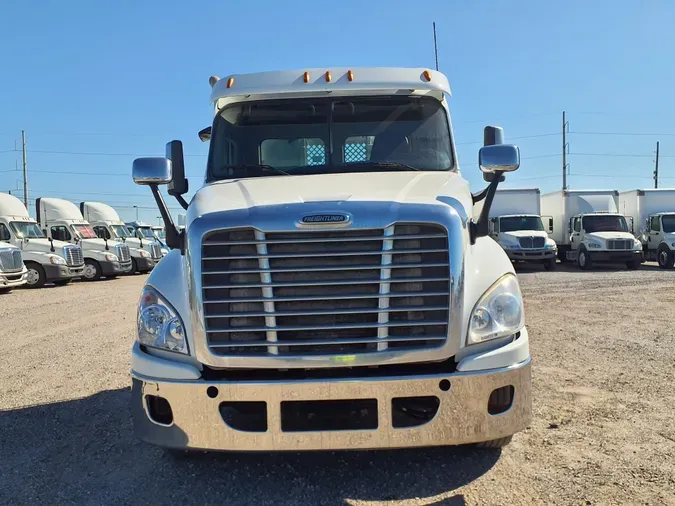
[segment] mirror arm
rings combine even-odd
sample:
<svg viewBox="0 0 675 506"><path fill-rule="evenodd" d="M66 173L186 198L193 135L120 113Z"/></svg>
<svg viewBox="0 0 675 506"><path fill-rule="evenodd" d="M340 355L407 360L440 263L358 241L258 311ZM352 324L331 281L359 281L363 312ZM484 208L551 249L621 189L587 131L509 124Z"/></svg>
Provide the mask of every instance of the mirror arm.
<svg viewBox="0 0 675 506"><path fill-rule="evenodd" d="M474 204L483 200L487 195L489 188L489 186L477 193L472 194L473 204Z"/></svg>
<svg viewBox="0 0 675 506"><path fill-rule="evenodd" d="M149 185L165 225L166 235L166 243L169 248L174 249L180 249L182 256L185 252L185 238L184 231L178 232L168 209L160 192L157 183Z"/></svg>
<svg viewBox="0 0 675 506"><path fill-rule="evenodd" d="M176 199L183 209L187 210L189 206L188 202L181 196L183 195L174 195L175 199Z"/></svg>
<svg viewBox="0 0 675 506"><path fill-rule="evenodd" d="M470 230L471 238L471 243L475 245L475 240L480 237L484 237L489 235L489 212L503 172L501 171L496 171L492 180L486 189L480 193L485 193L484 199L485 201L478 220Z"/></svg>

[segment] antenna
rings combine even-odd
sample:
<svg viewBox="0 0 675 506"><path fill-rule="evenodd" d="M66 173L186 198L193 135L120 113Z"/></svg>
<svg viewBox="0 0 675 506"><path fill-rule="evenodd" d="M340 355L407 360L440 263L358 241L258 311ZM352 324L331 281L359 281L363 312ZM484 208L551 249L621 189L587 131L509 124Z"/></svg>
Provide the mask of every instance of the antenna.
<svg viewBox="0 0 675 506"><path fill-rule="evenodd" d="M439 69L438 58L437 41L436 28L436 24L437 23L433 22L433 31L434 43L435 63L436 71L440 70Z"/></svg>

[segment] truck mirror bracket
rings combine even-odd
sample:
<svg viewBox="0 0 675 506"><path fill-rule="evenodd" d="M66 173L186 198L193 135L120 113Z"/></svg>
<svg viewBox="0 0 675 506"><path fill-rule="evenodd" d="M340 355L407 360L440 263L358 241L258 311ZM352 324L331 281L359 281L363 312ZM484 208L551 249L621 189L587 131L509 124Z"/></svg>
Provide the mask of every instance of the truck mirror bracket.
<svg viewBox="0 0 675 506"><path fill-rule="evenodd" d="M475 202L482 200L485 200L481 213L477 222L472 221L469 229L471 244L475 244L476 238L487 236L489 235L489 212L500 181L503 173L502 171L496 171L494 177L486 189L478 194L473 196Z"/></svg>
<svg viewBox="0 0 675 506"><path fill-rule="evenodd" d="M165 243L171 249L179 249L183 256L185 253L185 231L178 232L170 213L160 192L157 184L149 185L165 225L166 235Z"/></svg>

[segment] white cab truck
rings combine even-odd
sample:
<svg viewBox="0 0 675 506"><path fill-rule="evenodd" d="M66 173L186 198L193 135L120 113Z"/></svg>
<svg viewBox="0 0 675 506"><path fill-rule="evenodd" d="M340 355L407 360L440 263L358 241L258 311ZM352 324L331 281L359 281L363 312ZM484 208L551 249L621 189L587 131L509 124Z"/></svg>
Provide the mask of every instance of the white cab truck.
<svg viewBox="0 0 675 506"><path fill-rule="evenodd" d="M531 422L531 361L521 293L511 260L488 233L488 210L502 175L519 167L519 148L502 143L502 129L486 126L478 161L490 186L473 196L459 170L448 109L449 85L443 73L421 69L373 68L334 68L259 73L210 79L215 116L212 126L199 133L202 140L211 139L205 182L188 204L182 197L187 190L181 141L168 142L166 157L135 159L132 172L136 183L149 185L165 224L169 253L152 271L139 299L137 337L132 354L132 410L136 434L145 441L174 449L266 451L394 448L477 443L485 447L501 447ZM162 183L186 210L186 228L179 232L159 191ZM473 205L484 198L486 203L477 222L472 217Z"/></svg>
<svg viewBox="0 0 675 506"><path fill-rule="evenodd" d="M26 284L27 280L28 272L23 260L21 249L13 245L0 241L0 294L8 293L15 288Z"/></svg>
<svg viewBox="0 0 675 506"><path fill-rule="evenodd" d="M16 196L0 193L0 240L14 245L22 250L23 261L28 271L26 286L33 288L39 288L50 282L59 285L66 285L72 280L83 275L84 267L84 259L81 247L64 242L47 239L38 225L36 220L32 219L24 205Z"/></svg>
<svg viewBox="0 0 675 506"><path fill-rule="evenodd" d="M152 270L162 257L161 246L158 241L135 237L129 233L125 223L121 221L115 209L105 203L97 202L80 202L80 211L83 216L91 225L97 237L103 239L120 241L129 246L132 266L129 273L146 273Z"/></svg>
<svg viewBox="0 0 675 506"><path fill-rule="evenodd" d="M552 218L547 217L543 221L540 212L540 190L536 188L515 188L511 189L498 189L496 193L490 209L490 235L506 252L512 262L539 263L547 270L555 269L557 258L557 247L555 241L549 238L547 231L552 233Z"/></svg>
<svg viewBox="0 0 675 506"><path fill-rule="evenodd" d="M641 243L630 232L631 226L625 216L619 212L619 192L615 190L567 190L541 195L541 209L543 214L553 216L553 229L552 236L558 246L558 254L561 261L574 261L579 268L586 270L599 263L612 264L624 264L630 269L638 269L644 259Z"/></svg>
<svg viewBox="0 0 675 506"><path fill-rule="evenodd" d="M624 215L633 217L633 232L642 244L646 261L657 261L659 266L664 269L671 269L675 264L675 189L647 189L623 192L619 193L619 208Z"/></svg>
<svg viewBox="0 0 675 506"><path fill-rule="evenodd" d="M129 247L122 242L105 240L97 237L88 221L84 219L77 206L69 201L56 198L37 198L36 203L36 212L40 226L49 239L78 244L82 249L85 264L82 279L89 281L98 280L102 277L112 278L123 274L131 269L131 256Z"/></svg>
<svg viewBox="0 0 675 506"><path fill-rule="evenodd" d="M167 255L169 250L165 245L164 240L160 239L156 232L155 227L141 221L126 222L127 228L132 236L144 241L150 241L154 244L159 245L160 252L162 257Z"/></svg>

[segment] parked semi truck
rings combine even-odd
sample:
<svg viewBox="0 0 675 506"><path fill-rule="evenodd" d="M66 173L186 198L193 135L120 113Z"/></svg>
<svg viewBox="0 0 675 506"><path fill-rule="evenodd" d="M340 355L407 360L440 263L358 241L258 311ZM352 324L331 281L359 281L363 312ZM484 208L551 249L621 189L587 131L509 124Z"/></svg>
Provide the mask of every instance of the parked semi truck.
<svg viewBox="0 0 675 506"><path fill-rule="evenodd" d="M675 264L675 189L645 189L619 193L619 208L623 214L634 218L634 234L641 241L646 261L657 261L660 267L664 269L671 269Z"/></svg>
<svg viewBox="0 0 675 506"><path fill-rule="evenodd" d="M135 237L129 233L125 223L121 221L115 209L105 203L97 202L80 202L80 211L83 216L91 225L98 238L121 241L129 246L132 266L129 272L134 273L138 272L143 273L150 272L162 257L161 244L157 241Z"/></svg>
<svg viewBox="0 0 675 506"><path fill-rule="evenodd" d="M475 443L493 448L507 444L515 433L527 427L531 419L530 353L521 293L512 263L488 232L490 203L503 173L519 167L519 148L501 143L501 128L486 127L478 161L490 185L473 196L459 170L448 108L449 84L444 74L423 69L337 68L234 75L223 79L211 78L215 119L200 135L211 142L205 184L188 203L181 142L169 142L166 158L143 158L133 161L134 182L150 186L165 223L169 254L153 269L139 298L137 338L132 355L132 409L136 433L145 441L177 449L236 450L291 450L389 448ZM159 191L160 183L187 209L185 230L178 231ZM473 204L484 199L486 204L478 220L471 219Z"/></svg>
<svg viewBox="0 0 675 506"><path fill-rule="evenodd" d="M595 263L623 263L630 269L638 269L644 259L641 243L630 233L632 220L627 218L619 212L619 192L615 190L567 190L541 195L541 209L543 214L553 216L553 230L552 235L558 247L558 254L561 261L574 261L582 269L590 269Z"/></svg>
<svg viewBox="0 0 675 506"><path fill-rule="evenodd" d="M36 220L32 219L24 205L17 197L0 192L0 240L14 245L22 250L23 261L27 269L26 286L33 288L39 288L50 282L59 285L66 285L72 280L83 275L84 267L84 259L82 250L79 246L60 241L56 241L47 239L38 225Z"/></svg>
<svg viewBox="0 0 675 506"><path fill-rule="evenodd" d="M515 188L511 189L498 189L496 193L490 209L490 235L505 250L512 262L541 263L547 271L555 269L557 258L557 247L555 241L549 238L547 231L552 232L552 217L546 217L542 220L540 208L540 190L536 188Z"/></svg>
<svg viewBox="0 0 675 506"><path fill-rule="evenodd" d="M127 229L131 232L129 233L140 240L149 241L159 245L161 255L165 257L169 250L164 243L164 241L158 236L154 227L141 221L126 222Z"/></svg>
<svg viewBox="0 0 675 506"><path fill-rule="evenodd" d="M28 272L23 260L21 249L11 244L0 241L0 294L9 293L12 289L26 284Z"/></svg>
<svg viewBox="0 0 675 506"><path fill-rule="evenodd" d="M36 212L40 226L47 237L52 240L67 242L81 246L84 259L84 267L82 278L88 281L98 280L102 277L112 278L131 270L131 256L129 247L121 242L111 240L99 239L94 232L90 224L83 217L76 205L66 200L55 198L37 198L36 203Z"/></svg>

